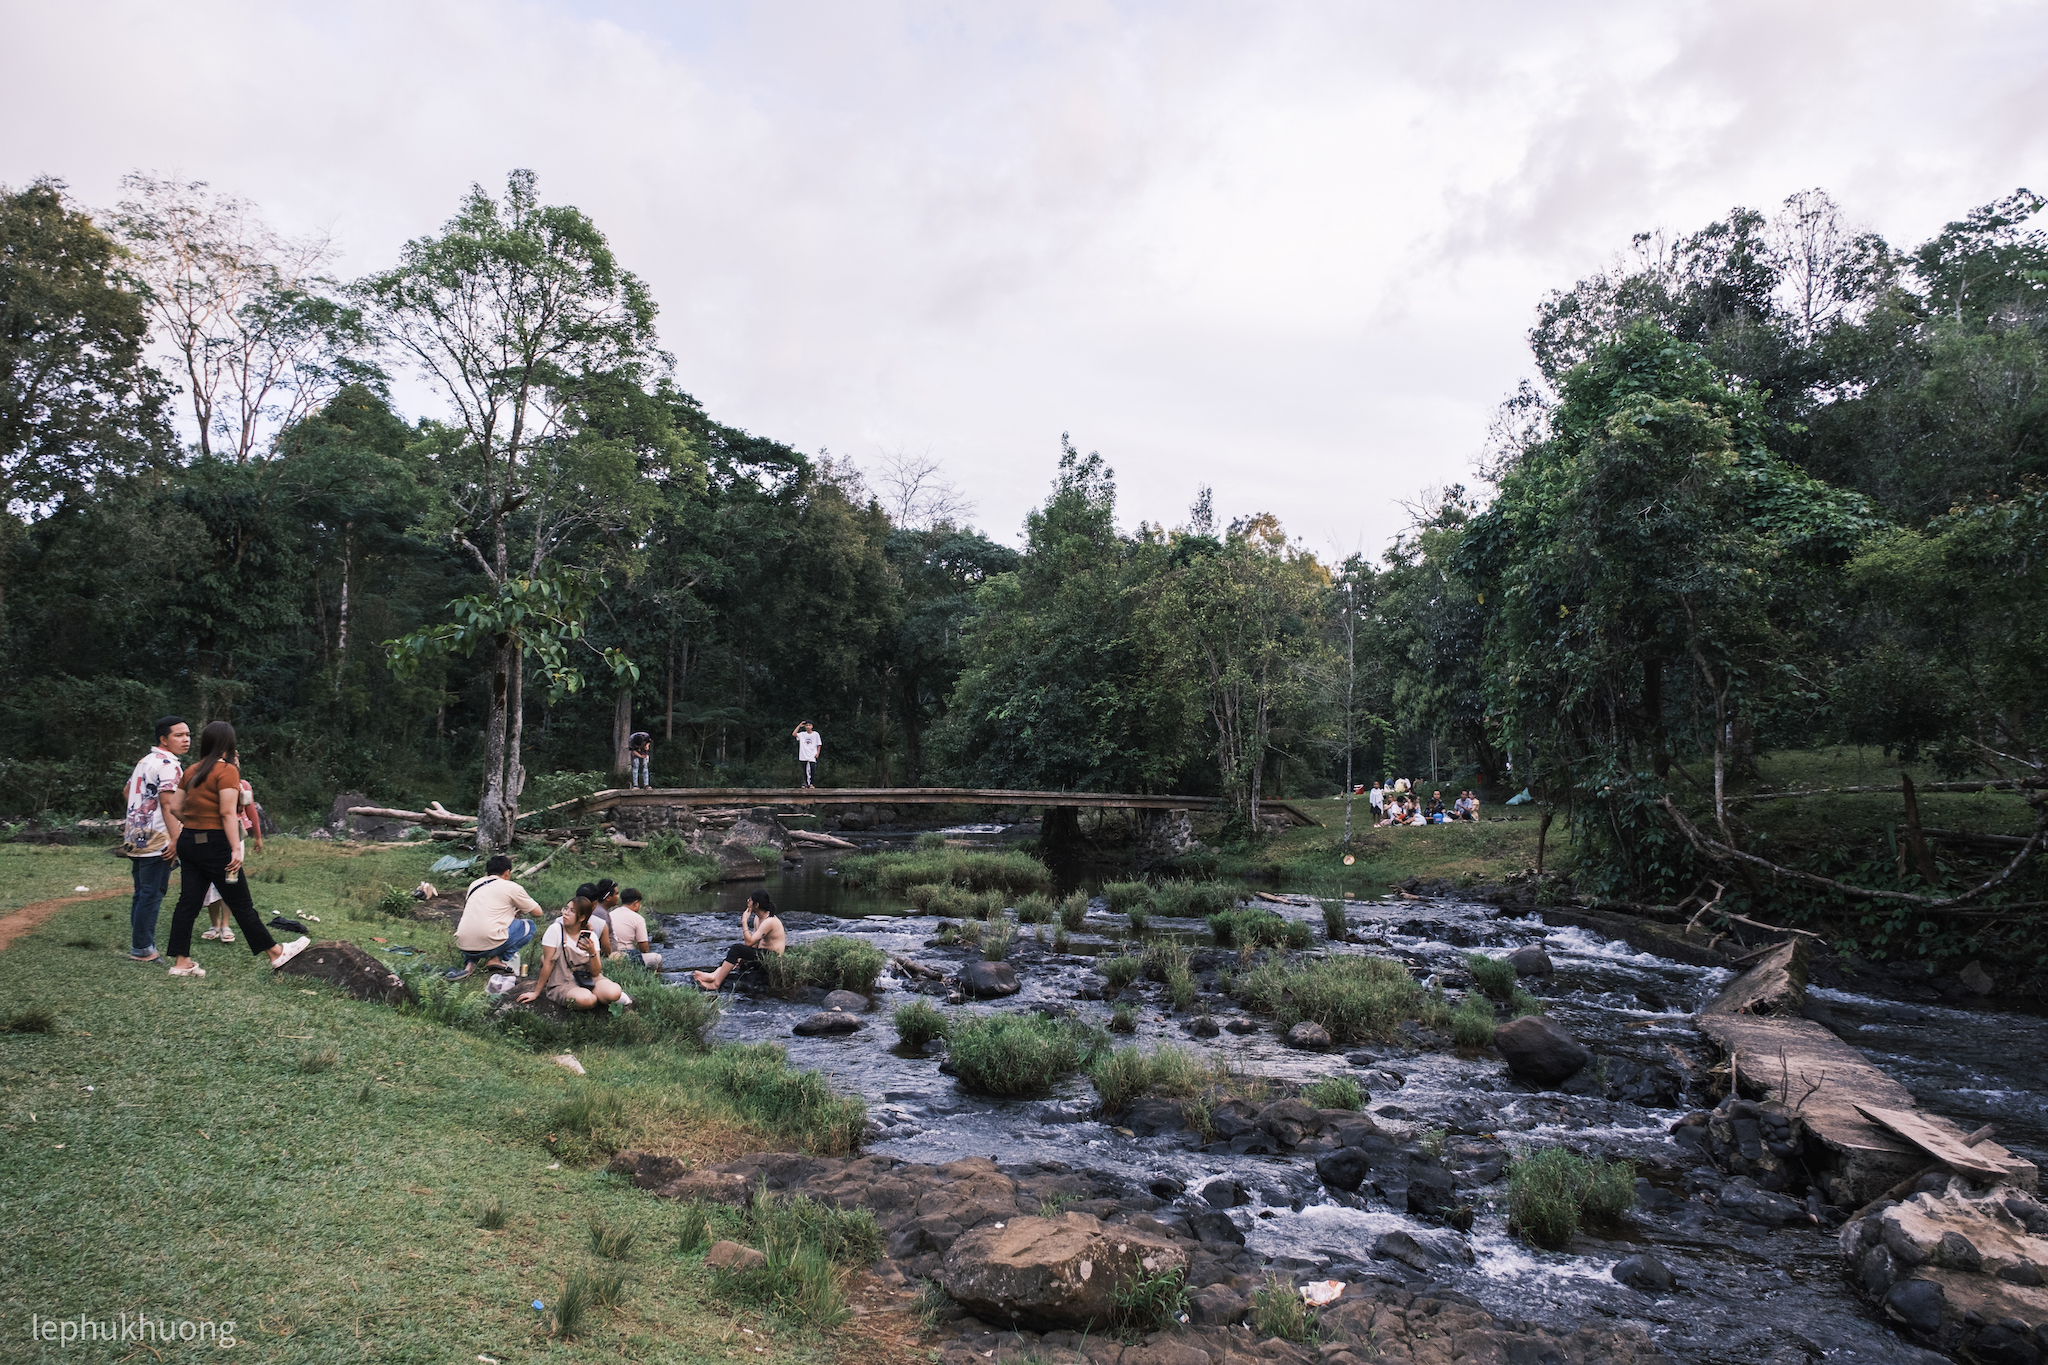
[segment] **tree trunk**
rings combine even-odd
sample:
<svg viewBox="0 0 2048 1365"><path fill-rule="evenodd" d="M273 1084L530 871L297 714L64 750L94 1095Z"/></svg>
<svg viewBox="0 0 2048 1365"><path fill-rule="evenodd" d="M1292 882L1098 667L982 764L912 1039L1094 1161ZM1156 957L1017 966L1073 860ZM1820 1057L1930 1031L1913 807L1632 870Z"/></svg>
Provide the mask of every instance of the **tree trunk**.
<svg viewBox="0 0 2048 1365"><path fill-rule="evenodd" d="M517 651L517 644L502 636L493 651L489 706L485 723L482 785L479 796L476 852L484 858L510 847L510 827L505 815L505 767L507 732L508 660Z"/></svg>
<svg viewBox="0 0 2048 1365"><path fill-rule="evenodd" d="M352 541L352 522L345 524L342 563L342 571L338 612L338 629L333 681L333 695L339 699L343 671L346 667L349 629L350 576Z"/></svg>
<svg viewBox="0 0 2048 1365"><path fill-rule="evenodd" d="M1905 803L1907 840L1914 857L1917 868L1924 881L1932 888L1937 882L1937 872L1931 853L1922 831L1915 787L1909 775L1902 774L1902 787Z"/></svg>
<svg viewBox="0 0 2048 1365"><path fill-rule="evenodd" d="M1536 862L1536 871L1539 878L1543 873L1547 834L1552 821L1553 811L1547 806L1542 812L1539 828L1539 837Z"/></svg>
<svg viewBox="0 0 2048 1365"><path fill-rule="evenodd" d="M504 805L505 816L506 848L510 847L513 841L520 800L527 774L522 760L524 711L523 706L523 649L515 643L510 660L509 736Z"/></svg>
<svg viewBox="0 0 2048 1365"><path fill-rule="evenodd" d="M629 685L621 687L616 693L613 722L614 757L611 772L615 778L627 775L629 758L628 749L629 739L632 732L632 691Z"/></svg>

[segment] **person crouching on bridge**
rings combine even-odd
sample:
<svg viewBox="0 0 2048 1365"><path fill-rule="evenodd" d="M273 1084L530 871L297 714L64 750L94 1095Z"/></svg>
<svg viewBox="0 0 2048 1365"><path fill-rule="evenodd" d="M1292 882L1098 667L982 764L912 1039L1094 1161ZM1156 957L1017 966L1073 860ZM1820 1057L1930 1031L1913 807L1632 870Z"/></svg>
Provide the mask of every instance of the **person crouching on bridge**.
<svg viewBox="0 0 2048 1365"><path fill-rule="evenodd" d="M692 978L704 989L717 991L736 966L743 962L757 963L767 954L782 955L787 945L785 929L776 912L772 899L765 891L752 893L743 912L740 925L743 942L732 946L720 966L712 972L695 971Z"/></svg>
<svg viewBox="0 0 2048 1365"><path fill-rule="evenodd" d="M621 987L603 976L603 957L592 922L593 901L580 895L571 902L562 915L542 936L542 960L536 986L516 998L518 1003L529 1003L544 994L551 1000L572 1009L589 1010L602 1003L622 1002L630 1004Z"/></svg>

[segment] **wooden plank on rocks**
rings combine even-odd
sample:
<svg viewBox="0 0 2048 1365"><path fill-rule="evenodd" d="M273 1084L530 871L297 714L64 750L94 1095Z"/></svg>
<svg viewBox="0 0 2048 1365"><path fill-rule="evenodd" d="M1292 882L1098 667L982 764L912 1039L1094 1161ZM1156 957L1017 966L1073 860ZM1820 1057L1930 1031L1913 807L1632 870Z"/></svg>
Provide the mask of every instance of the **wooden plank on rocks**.
<svg viewBox="0 0 2048 1365"><path fill-rule="evenodd" d="M1868 1118L1920 1148L1954 1170L1977 1174L1994 1181L2033 1170L2032 1164L2012 1157L1994 1144L1967 1145L1960 1129L1947 1130L1931 1115L1858 1103L1856 1107Z"/></svg>

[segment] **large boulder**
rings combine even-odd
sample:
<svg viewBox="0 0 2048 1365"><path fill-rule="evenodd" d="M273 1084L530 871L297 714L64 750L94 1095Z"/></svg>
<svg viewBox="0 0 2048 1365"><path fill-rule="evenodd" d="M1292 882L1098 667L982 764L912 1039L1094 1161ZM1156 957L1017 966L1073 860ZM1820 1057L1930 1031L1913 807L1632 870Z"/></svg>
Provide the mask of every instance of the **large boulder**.
<svg viewBox="0 0 2048 1365"><path fill-rule="evenodd" d="M1318 1158L1315 1164L1318 1176L1326 1185L1349 1192L1356 1192L1370 1173L1373 1162L1371 1154L1357 1147L1346 1147Z"/></svg>
<svg viewBox="0 0 2048 1365"><path fill-rule="evenodd" d="M1507 959L1515 968L1518 976L1551 975L1554 969L1553 964L1546 951L1539 945L1530 944L1516 949L1508 955Z"/></svg>
<svg viewBox="0 0 2048 1365"><path fill-rule="evenodd" d="M1304 1050L1328 1050L1333 1044L1333 1039L1325 1027L1312 1021L1302 1021L1289 1029L1285 1039L1289 1046Z"/></svg>
<svg viewBox="0 0 2048 1365"><path fill-rule="evenodd" d="M416 993L389 966L354 944L346 941L327 941L312 944L289 960L276 974L320 980L337 987L356 998L394 1005L416 1001Z"/></svg>
<svg viewBox="0 0 2048 1365"><path fill-rule="evenodd" d="M767 846L773 846L779 850L786 849L789 839L789 831L780 821L772 807L755 807L738 819L725 833L724 842L736 844L749 848Z"/></svg>
<svg viewBox="0 0 2048 1365"><path fill-rule="evenodd" d="M1799 1017L1804 1005L1811 951L1809 939L1797 937L1772 949L1744 974L1728 984L1702 1012L1715 1015L1742 1014Z"/></svg>
<svg viewBox="0 0 2048 1365"><path fill-rule="evenodd" d="M971 962L961 969L958 979L963 994L974 999L994 999L1016 994L1021 988L1014 969L1006 962L983 962Z"/></svg>
<svg viewBox="0 0 2048 1365"><path fill-rule="evenodd" d="M1123 1227L1106 1227L1092 1215L1070 1211L1056 1218L1020 1217L971 1231L955 1240L946 1253L936 1279L952 1299L985 1322L1017 1325L1038 1330L1107 1328L1116 1316L1115 1292L1130 1281L1188 1270L1188 1253L1169 1240Z"/></svg>
<svg viewBox="0 0 2048 1365"><path fill-rule="evenodd" d="M871 1003L867 997L856 992L840 989L836 989L827 993L821 1002L821 1008L828 1011L839 1010L854 1013L867 1010Z"/></svg>
<svg viewBox="0 0 2048 1365"><path fill-rule="evenodd" d="M1944 1188L1921 1191L1902 1202L1882 1201L1842 1229L1839 1243L1852 1279L1892 1322L1941 1350L1983 1362L2038 1361L2038 1346L2048 1339L2048 1210L2024 1191L1996 1186L1977 1193L1962 1179L1950 1179Z"/></svg>
<svg viewBox="0 0 2048 1365"><path fill-rule="evenodd" d="M1557 1025L1541 1015L1527 1015L1496 1028L1494 1045L1517 1079L1545 1086L1555 1085L1569 1078L1588 1064L1591 1052Z"/></svg>
<svg viewBox="0 0 2048 1365"><path fill-rule="evenodd" d="M707 846L706 851L718 862L720 882L726 882L765 879L768 869L753 853L748 845L737 841L728 840Z"/></svg>
<svg viewBox="0 0 2048 1365"><path fill-rule="evenodd" d="M856 1032L863 1027L863 1021L855 1015L839 1010L829 1010L816 1013L798 1022L792 1029L793 1034L806 1037L847 1035Z"/></svg>

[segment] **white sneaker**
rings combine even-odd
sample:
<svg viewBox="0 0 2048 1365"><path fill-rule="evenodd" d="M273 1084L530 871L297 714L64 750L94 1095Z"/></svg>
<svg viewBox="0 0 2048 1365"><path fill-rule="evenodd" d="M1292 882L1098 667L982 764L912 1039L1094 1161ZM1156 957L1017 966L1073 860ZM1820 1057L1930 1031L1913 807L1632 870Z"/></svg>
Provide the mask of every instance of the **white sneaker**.
<svg viewBox="0 0 2048 1365"><path fill-rule="evenodd" d="M301 937L283 946L278 956L272 960L271 966L273 970L280 968L297 955L310 946L310 939L306 937Z"/></svg>

